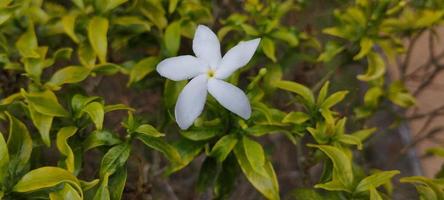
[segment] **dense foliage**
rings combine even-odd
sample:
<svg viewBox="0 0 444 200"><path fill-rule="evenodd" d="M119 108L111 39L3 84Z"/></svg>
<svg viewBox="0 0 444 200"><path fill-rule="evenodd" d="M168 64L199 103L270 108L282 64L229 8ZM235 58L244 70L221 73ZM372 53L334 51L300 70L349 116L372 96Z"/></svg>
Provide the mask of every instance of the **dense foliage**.
<svg viewBox="0 0 444 200"><path fill-rule="evenodd" d="M200 171L193 171L198 177L193 189L214 199L229 199L241 174L267 199L291 198L296 199L392 199L392 179L401 172L394 170L369 169L362 160L357 159L368 146L366 142L373 134L385 132L367 123L380 111L395 114L394 126L401 124L404 110L415 105L415 96L409 93L405 86L408 63L400 66L400 77L394 80L387 77L387 65L406 53L410 60L409 49L405 41L416 37L424 31L432 30L444 22L444 2L440 0L390 0L322 1L336 9L328 10L321 23L309 19L304 12L315 2L300 0L270 0L222 1L200 0L86 0L60 1L52 0L2 0L0 4L0 116L5 134L0 134L0 199L121 199L125 194L129 168L133 168L139 157L151 157L153 152L159 152L168 163L162 162L155 173L164 177L173 176L197 160L201 163ZM174 120L174 106L180 92L187 82L166 80L156 72L157 63L166 58L191 53L191 41L198 24L206 24L216 32L221 42L222 53L240 41L261 38L259 47L250 63L225 80L238 86L247 94L252 108L251 118L245 120L225 109L213 97L208 97L204 111L189 130L181 130ZM301 165L297 170L310 180L289 192L281 192L271 152L281 145L262 141L277 135L284 135L299 151L290 156ZM97 89L99 82L106 78L120 83L123 76L127 81L127 90L136 90L138 102L156 102L149 110L122 101L111 105L107 97L115 95L112 86L104 90ZM401 177L400 182L416 186L420 199L444 199L443 182L440 175L435 179L419 176ZM351 80L346 85L334 77L341 74ZM314 177L308 174L312 168L323 168ZM99 159L98 169L88 169L88 162L97 163ZM355 98L347 98L351 92Z"/></svg>

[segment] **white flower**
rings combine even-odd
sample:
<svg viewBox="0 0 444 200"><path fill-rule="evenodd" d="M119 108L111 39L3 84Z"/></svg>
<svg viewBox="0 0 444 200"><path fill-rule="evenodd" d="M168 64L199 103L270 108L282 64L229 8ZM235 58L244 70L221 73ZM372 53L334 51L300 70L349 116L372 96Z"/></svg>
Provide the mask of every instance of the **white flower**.
<svg viewBox="0 0 444 200"><path fill-rule="evenodd" d="M207 91L225 108L245 119L249 118L251 114L251 109L249 101L244 92L235 86L222 80L231 75L233 72L247 64L250 60L259 44L260 38L239 43L231 49L222 57L220 50L220 44L216 35L207 26L199 25L195 33L193 41L193 50L196 56L186 55L169 58L164 60L157 65L157 70L160 75L169 79L176 81L192 79L183 89L178 98L175 109L175 115L177 123L181 129L186 129L190 127L203 110L206 101Z"/></svg>

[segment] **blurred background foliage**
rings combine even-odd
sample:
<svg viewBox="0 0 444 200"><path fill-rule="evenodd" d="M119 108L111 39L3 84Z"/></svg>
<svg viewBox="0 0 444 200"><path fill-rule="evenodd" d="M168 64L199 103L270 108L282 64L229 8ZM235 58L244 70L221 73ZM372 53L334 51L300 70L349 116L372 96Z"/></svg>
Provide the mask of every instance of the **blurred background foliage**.
<svg viewBox="0 0 444 200"><path fill-rule="evenodd" d="M399 128L409 121L407 110L415 106L417 94L429 84L430 75L425 75L423 83L412 94L405 85L411 73L409 63L414 57L411 44L424 32L433 32L444 23L444 2L440 0L337 0L321 1L293 0L62 0L2 0L0 6L0 129L4 134L0 134L0 199L256 199L260 198L275 199L444 199L442 171L435 178L420 176L409 164L418 161L404 153L415 145L402 143ZM155 71L157 63L167 57L190 54L195 29L200 23L210 26L220 39L223 52L242 41L261 37L261 42L254 58L248 65L230 77L228 81L245 89L253 108L252 118L245 121L225 110L211 97L207 102L205 111L189 130L180 131L174 121L174 104L186 81L174 82L161 78ZM438 62L441 55L431 55L429 64L441 69ZM444 150L435 147L428 152L440 156ZM380 158L394 161L378 164ZM431 34L432 40L439 38L439 34ZM394 67L396 75L387 73Z"/></svg>

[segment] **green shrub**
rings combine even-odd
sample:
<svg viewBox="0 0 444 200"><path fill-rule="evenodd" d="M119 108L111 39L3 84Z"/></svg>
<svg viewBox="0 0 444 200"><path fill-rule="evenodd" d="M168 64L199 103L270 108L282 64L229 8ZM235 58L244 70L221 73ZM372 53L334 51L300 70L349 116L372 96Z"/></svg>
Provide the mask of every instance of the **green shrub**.
<svg viewBox="0 0 444 200"><path fill-rule="evenodd" d="M384 132L364 122L389 107L403 110L415 106L415 96L410 94L405 85L406 66L400 68L400 78L396 80L387 79L388 64L411 50L402 40L416 37L424 31L433 30L444 22L444 3L440 0L389 0L323 1L331 10L327 8L321 22L304 17L315 2L300 0L271 0L221 1L199 0L78 0L67 1L42 0L3 0L0 5L0 116L5 134L0 134L0 199L121 199L129 176L128 172L137 157L148 156L141 145L153 152L158 152L168 161L158 173L169 176L182 170L195 160L204 159L199 172L195 188L200 193L210 190L213 199L228 199L234 190L239 174L243 174L255 189L268 199L292 198L299 199L390 199L392 195L392 179L400 170L369 170L363 162L356 159L368 146L366 142L376 132ZM296 170L308 177L310 168L321 165L323 172L312 183L285 193L281 193L271 151L280 145L263 143L264 139L283 134L304 156L303 167ZM122 78L126 81L126 89L139 94L149 90L152 96L138 95L138 102L156 101L148 111L139 104L133 106L124 100L111 105L106 97L118 95L112 86L99 92L98 83L104 78L123 85ZM401 182L415 184L421 199L444 199L442 180L414 176L401 178ZM297 80L293 74L306 72L309 67L306 81ZM101 160L98 169L88 169L94 161ZM175 56L196 55L199 59L190 56L173 62ZM185 90L190 94L181 100L180 93ZM92 159L87 159L91 152L100 152ZM195 38L196 29L206 34ZM346 77L345 86L336 76ZM222 56L232 48L232 52L224 60ZM215 53L218 48L217 39L223 54ZM185 81L198 75L194 82Z"/></svg>

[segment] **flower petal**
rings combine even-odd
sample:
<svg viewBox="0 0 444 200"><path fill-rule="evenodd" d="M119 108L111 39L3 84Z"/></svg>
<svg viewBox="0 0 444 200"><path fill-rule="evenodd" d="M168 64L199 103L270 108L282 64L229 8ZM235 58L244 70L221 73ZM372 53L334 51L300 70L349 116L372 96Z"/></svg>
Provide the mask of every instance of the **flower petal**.
<svg viewBox="0 0 444 200"><path fill-rule="evenodd" d="M184 80L192 78L198 75L206 72L208 68L207 64L194 56L186 55L184 56L180 56L168 58L160 62L157 66L157 70L160 75L169 79L176 81Z"/></svg>
<svg viewBox="0 0 444 200"><path fill-rule="evenodd" d="M240 116L245 119L249 118L251 114L251 107L248 98L242 90L231 84L224 81L213 78L208 80L208 90L211 95L223 106L232 112Z"/></svg>
<svg viewBox="0 0 444 200"><path fill-rule="evenodd" d="M206 101L207 93L207 75L199 75L191 80L184 88L180 94L177 101L175 108L175 113L176 121L181 129L186 129L190 127L198 116L200 115L203 110Z"/></svg>
<svg viewBox="0 0 444 200"><path fill-rule="evenodd" d="M257 38L257 39L246 41L239 42L237 45L232 48L226 53L222 59L222 60L217 69L215 76L220 79L224 79L230 76L233 72L247 64L250 61L260 42L260 38Z"/></svg>
<svg viewBox="0 0 444 200"><path fill-rule="evenodd" d="M196 56L201 59L205 60L210 66L211 68L215 69L219 63L221 59L220 44L218 39L214 32L211 31L208 27L203 25L199 25L196 30L193 41L193 50Z"/></svg>

